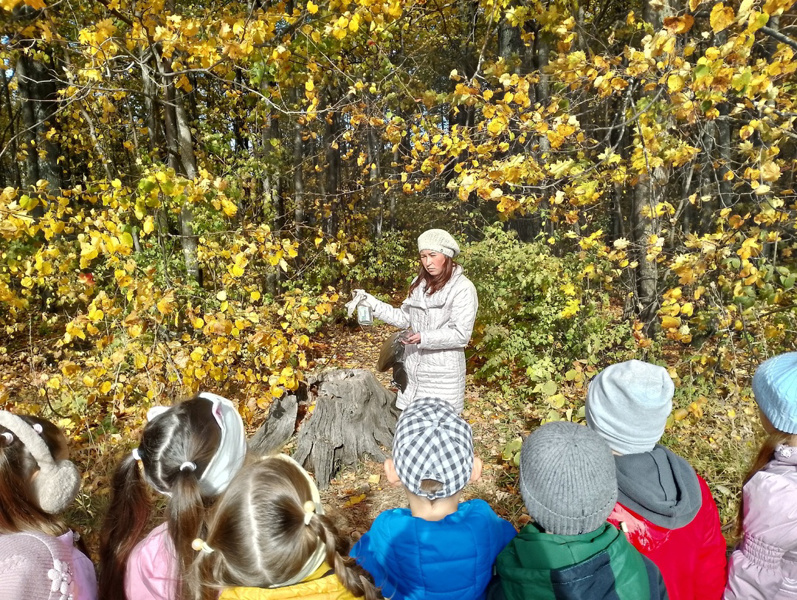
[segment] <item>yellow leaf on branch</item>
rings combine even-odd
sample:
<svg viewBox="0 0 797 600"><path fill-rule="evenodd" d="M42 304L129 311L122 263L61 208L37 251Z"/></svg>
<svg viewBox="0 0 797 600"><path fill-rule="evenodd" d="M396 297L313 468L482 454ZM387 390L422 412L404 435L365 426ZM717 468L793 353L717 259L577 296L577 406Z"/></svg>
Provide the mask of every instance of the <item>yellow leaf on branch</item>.
<svg viewBox="0 0 797 600"><path fill-rule="evenodd" d="M732 7L727 7L721 2L713 6L710 15L710 24L715 34L721 32L733 23L735 18L735 14Z"/></svg>

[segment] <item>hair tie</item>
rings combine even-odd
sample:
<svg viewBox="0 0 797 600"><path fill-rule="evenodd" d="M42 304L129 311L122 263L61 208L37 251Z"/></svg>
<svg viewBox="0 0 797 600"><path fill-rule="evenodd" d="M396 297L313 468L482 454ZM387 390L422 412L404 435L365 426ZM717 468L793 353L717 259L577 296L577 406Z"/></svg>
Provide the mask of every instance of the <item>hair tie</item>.
<svg viewBox="0 0 797 600"><path fill-rule="evenodd" d="M304 519L304 523L306 526L309 525L313 515L315 514L316 508L315 502L311 500L307 500L303 505L304 513L305 511Z"/></svg>
<svg viewBox="0 0 797 600"><path fill-rule="evenodd" d="M137 447L132 450L132 455L134 459L135 460L139 462L143 459L142 458L138 447Z"/></svg>
<svg viewBox="0 0 797 600"><path fill-rule="evenodd" d="M184 471L189 470L187 471L193 472L195 471L197 467L195 463L190 461L184 461L180 466L180 471Z"/></svg>
<svg viewBox="0 0 797 600"><path fill-rule="evenodd" d="M2 433L2 437L7 441L9 445L13 443L14 439L14 437L12 433L7 431Z"/></svg>
<svg viewBox="0 0 797 600"><path fill-rule="evenodd" d="M33 423L32 427L36 433L40 435L43 433L43 429L42 425L38 423Z"/></svg>
<svg viewBox="0 0 797 600"><path fill-rule="evenodd" d="M200 538L195 538L191 544L192 549L197 552L201 551L208 554L212 553L215 550L209 546L205 541Z"/></svg>

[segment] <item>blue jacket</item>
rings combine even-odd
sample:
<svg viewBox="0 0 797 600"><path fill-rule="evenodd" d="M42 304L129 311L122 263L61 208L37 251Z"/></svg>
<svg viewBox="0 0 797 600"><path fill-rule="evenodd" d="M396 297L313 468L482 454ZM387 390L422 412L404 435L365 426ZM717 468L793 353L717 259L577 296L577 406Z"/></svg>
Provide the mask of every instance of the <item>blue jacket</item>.
<svg viewBox="0 0 797 600"><path fill-rule="evenodd" d="M498 517L487 503L479 499L461 503L456 512L439 521L428 521L412 516L409 509L394 509L383 512L376 519L371 528L352 548L351 553L364 568L372 574L384 597L396 600L474 600L483 599L492 575L492 569L495 558L517 533L509 522Z"/></svg>

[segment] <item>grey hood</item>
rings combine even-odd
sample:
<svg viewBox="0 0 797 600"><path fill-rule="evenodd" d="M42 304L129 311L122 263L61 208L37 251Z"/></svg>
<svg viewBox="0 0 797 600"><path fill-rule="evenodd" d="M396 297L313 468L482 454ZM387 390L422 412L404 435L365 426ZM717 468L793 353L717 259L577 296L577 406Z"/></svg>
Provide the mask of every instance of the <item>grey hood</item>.
<svg viewBox="0 0 797 600"><path fill-rule="evenodd" d="M619 493L618 502L656 525L669 529L676 529L691 523L702 505L702 495L697 475L688 462L661 445L657 445L650 452L616 456L615 461Z"/></svg>

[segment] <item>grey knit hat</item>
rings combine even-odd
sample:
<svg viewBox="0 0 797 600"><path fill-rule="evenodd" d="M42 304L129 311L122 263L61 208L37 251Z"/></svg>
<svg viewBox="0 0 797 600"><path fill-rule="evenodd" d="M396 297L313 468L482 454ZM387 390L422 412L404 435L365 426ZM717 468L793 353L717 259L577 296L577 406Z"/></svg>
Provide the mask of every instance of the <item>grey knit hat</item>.
<svg viewBox="0 0 797 600"><path fill-rule="evenodd" d="M665 368L638 360L632 360L609 366L592 379L589 386L585 411L587 424L604 438L612 450L622 455L650 452L663 434L667 419L671 411L674 386L672 379Z"/></svg>
<svg viewBox="0 0 797 600"><path fill-rule="evenodd" d="M421 234L418 239L418 251L429 250L441 253L449 257L454 258L460 253L460 249L457 243L449 233L441 229L430 229Z"/></svg>
<svg viewBox="0 0 797 600"><path fill-rule="evenodd" d="M792 434L797 434L797 351L779 355L764 362L757 369L753 378L752 386L756 402L773 427L782 432Z"/></svg>
<svg viewBox="0 0 797 600"><path fill-rule="evenodd" d="M402 484L413 494L433 499L450 497L464 488L471 478L474 462L474 452L471 426L455 411L451 404L441 399L428 397L415 400L403 411L397 423L392 447L395 470ZM421 489L422 482L427 479L441 482L442 488L436 492L426 492Z"/></svg>
<svg viewBox="0 0 797 600"><path fill-rule="evenodd" d="M524 440L521 451L520 470L520 491L529 514L546 532L558 535L577 535L593 531L602 525L610 514L617 500L617 486L615 464L610 449L598 434L581 425L564 421L544 424Z"/></svg>

